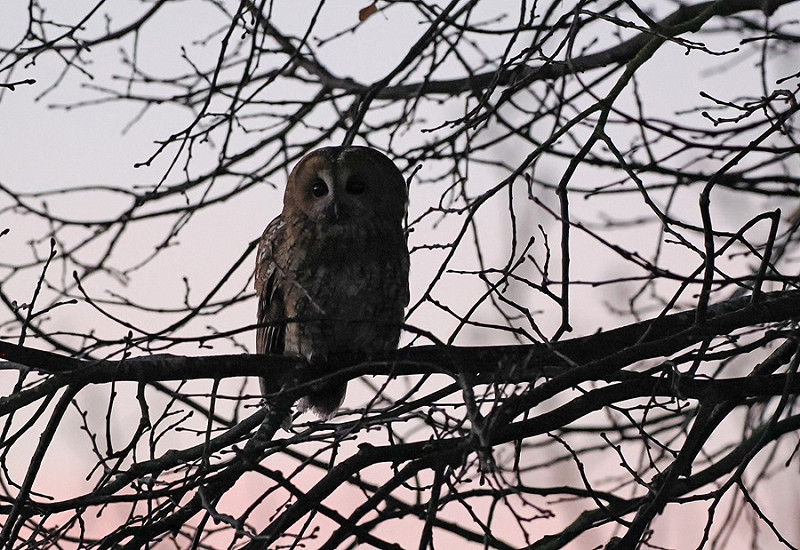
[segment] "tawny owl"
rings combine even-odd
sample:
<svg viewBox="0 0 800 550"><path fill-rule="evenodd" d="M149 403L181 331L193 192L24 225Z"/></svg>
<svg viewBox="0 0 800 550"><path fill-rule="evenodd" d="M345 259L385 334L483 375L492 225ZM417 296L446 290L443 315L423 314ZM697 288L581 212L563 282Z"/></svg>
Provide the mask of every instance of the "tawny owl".
<svg viewBox="0 0 800 550"><path fill-rule="evenodd" d="M290 354L304 357L313 365L327 369L342 368L336 358L351 354L363 356L397 347L409 294L408 281L409 257L403 224L407 203L407 186L400 172L390 159L373 148L351 146L323 148L313 151L300 160L289 175L281 214L268 225L260 240L255 273L255 287L259 299L258 308L257 352ZM299 403L300 411L310 409L326 420L334 415L344 399L346 385L327 382L316 385Z"/></svg>

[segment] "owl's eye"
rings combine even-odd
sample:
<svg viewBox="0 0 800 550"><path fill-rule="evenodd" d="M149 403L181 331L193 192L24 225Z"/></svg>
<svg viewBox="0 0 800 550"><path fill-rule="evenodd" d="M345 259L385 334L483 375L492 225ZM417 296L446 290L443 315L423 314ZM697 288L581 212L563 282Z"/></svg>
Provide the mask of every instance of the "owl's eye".
<svg viewBox="0 0 800 550"><path fill-rule="evenodd" d="M346 184L346 191L351 194L358 195L363 194L366 188L366 184L363 180L357 179L349 179Z"/></svg>
<svg viewBox="0 0 800 550"><path fill-rule="evenodd" d="M318 198L322 197L328 194L328 186L322 179L318 178L314 180L311 189L313 196Z"/></svg>

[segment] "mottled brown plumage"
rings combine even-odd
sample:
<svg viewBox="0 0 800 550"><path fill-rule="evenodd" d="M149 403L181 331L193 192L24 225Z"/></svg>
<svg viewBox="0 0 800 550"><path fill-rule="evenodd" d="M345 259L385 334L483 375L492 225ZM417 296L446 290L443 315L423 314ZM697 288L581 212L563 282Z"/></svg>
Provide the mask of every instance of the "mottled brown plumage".
<svg viewBox="0 0 800 550"><path fill-rule="evenodd" d="M364 147L329 147L313 151L300 160L290 174L285 191L283 211L267 227L260 240L255 273L255 287L259 298L258 313L257 352L290 354L305 357L312 365L331 370L343 367L338 358L348 354L365 355L397 347L405 308L409 300L408 279L409 258L403 226L407 201L407 189L403 177L392 161L376 150ZM311 409L324 419L333 416L344 399L346 385L319 383L299 404L300 410Z"/></svg>

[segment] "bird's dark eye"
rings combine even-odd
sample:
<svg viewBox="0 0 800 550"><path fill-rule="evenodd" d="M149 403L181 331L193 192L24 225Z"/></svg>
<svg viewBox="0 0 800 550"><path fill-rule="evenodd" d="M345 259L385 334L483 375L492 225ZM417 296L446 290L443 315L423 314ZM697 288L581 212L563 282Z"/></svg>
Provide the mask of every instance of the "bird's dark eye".
<svg viewBox="0 0 800 550"><path fill-rule="evenodd" d="M318 198L322 197L328 194L328 187L326 183L321 178L316 178L312 184L311 191L314 196Z"/></svg>
<svg viewBox="0 0 800 550"><path fill-rule="evenodd" d="M348 193L358 195L364 193L366 188L366 184L363 180L359 179L349 179L346 184L346 190Z"/></svg>

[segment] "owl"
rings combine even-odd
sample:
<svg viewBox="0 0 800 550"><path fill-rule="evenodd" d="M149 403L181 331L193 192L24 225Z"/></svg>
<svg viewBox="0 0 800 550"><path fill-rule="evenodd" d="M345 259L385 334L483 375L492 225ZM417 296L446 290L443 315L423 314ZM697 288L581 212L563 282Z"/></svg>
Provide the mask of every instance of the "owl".
<svg viewBox="0 0 800 550"><path fill-rule="evenodd" d="M282 213L268 224L259 242L255 273L255 287L258 298L258 325L255 350L259 353L277 353L302 357L322 372L333 372L344 367L339 357L362 357L397 347L409 293L408 281L409 259L404 223L408 197L406 182L393 162L377 150L366 147L322 147L304 156L291 171L285 190ZM299 411L311 410L324 419L332 418L345 398L346 384L319 381L298 403Z"/></svg>

